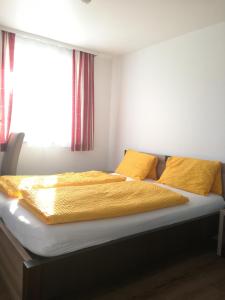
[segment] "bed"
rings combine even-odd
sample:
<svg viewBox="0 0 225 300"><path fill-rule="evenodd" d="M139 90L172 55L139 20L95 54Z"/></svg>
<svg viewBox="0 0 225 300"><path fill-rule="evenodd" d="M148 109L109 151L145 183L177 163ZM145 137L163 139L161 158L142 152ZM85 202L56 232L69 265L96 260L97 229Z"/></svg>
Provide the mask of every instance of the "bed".
<svg viewBox="0 0 225 300"><path fill-rule="evenodd" d="M200 196L179 190L179 192L188 197L190 201L184 205L130 216L111 219L50 226L44 224L23 208L18 206L17 200L7 201L2 194L0 198L0 216L2 220L0 227L0 241L1 245L0 262L1 274L5 279L13 299L51 299L55 298L64 299L71 294L75 295L85 289L94 287L113 280L118 280L133 271L143 267L149 267L173 255L194 247L203 246L212 236L217 235L219 210L225 206L223 197L212 194L208 196ZM161 172L165 161L165 157L160 157L159 173Z"/></svg>

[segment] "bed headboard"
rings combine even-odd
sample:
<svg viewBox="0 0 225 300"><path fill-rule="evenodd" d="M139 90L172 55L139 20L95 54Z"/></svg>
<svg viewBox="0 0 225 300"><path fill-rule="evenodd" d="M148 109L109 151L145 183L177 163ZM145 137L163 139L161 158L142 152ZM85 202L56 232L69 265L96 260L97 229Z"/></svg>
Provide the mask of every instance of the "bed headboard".
<svg viewBox="0 0 225 300"><path fill-rule="evenodd" d="M163 172L165 168L166 164L166 156L163 155L151 154L158 157L157 172L157 178L159 178Z"/></svg>

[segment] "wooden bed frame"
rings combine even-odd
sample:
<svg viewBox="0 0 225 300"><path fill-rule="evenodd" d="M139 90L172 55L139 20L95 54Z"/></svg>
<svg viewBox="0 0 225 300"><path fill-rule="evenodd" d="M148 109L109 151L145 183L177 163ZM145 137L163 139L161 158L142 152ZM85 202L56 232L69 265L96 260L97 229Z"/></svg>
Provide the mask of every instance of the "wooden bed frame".
<svg viewBox="0 0 225 300"><path fill-rule="evenodd" d="M219 212L216 213L182 222L126 237L122 238L96 246L87 248L64 255L49 258L39 257L31 253L22 247L20 243L16 240L2 222L0 222L0 274L9 290L12 299L23 300L68 299L75 299L78 294L88 290L94 289L99 286L117 281L143 268L151 268L164 261L185 251L189 251L199 247L204 247L207 242L218 233ZM223 164L223 183L225 180L225 168Z"/></svg>

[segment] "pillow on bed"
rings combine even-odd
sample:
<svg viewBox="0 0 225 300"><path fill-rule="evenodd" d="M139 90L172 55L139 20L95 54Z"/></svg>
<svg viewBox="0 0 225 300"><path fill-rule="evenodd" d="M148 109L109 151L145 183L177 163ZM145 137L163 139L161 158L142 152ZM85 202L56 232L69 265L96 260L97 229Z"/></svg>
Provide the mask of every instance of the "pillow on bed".
<svg viewBox="0 0 225 300"><path fill-rule="evenodd" d="M216 176L220 167L220 162L216 161L210 161L191 158L171 157L167 159L166 168L158 181L159 182L177 188L198 194L202 195L206 195L212 190L210 189L216 190L215 189L219 190L219 180L216 180ZM213 186L215 182L215 188Z"/></svg>
<svg viewBox="0 0 225 300"><path fill-rule="evenodd" d="M222 183L221 168L221 163L219 163L219 165L215 178L214 182L211 189L211 192L219 195L222 195Z"/></svg>
<svg viewBox="0 0 225 300"><path fill-rule="evenodd" d="M156 159L156 157L152 155L134 151L132 150L127 150L127 151L123 159L115 171L116 173L137 179L141 180L145 178L156 164L157 157Z"/></svg>
<svg viewBox="0 0 225 300"><path fill-rule="evenodd" d="M153 179L156 180L157 178L157 169L158 161L159 161L158 157L154 156L155 158L154 162L153 163L149 173L148 172L147 178Z"/></svg>

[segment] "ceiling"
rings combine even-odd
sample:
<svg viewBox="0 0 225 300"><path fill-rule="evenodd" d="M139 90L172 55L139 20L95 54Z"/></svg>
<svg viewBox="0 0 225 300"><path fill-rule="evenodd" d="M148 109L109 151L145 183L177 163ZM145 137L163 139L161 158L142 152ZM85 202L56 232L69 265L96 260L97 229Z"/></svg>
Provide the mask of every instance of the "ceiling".
<svg viewBox="0 0 225 300"><path fill-rule="evenodd" d="M89 4L84 3L79 0L0 0L0 24L4 26L39 35L77 46L82 48L91 50L106 54L121 54L129 52L182 35L186 33L206 27L220 22L225 21L225 0L94 0Z"/></svg>

